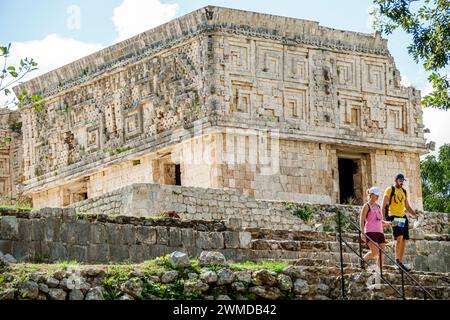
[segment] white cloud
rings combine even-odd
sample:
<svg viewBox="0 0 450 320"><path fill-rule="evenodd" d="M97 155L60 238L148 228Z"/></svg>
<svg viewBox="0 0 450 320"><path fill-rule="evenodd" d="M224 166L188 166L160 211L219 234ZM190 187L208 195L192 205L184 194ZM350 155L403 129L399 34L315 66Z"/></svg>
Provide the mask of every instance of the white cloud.
<svg viewBox="0 0 450 320"><path fill-rule="evenodd" d="M179 6L176 3L172 4L168 4L162 3L158 0L124 0L119 6L114 9L114 13L112 18L115 28L118 33L118 37L116 41L120 41L148 30L159 25L169 21L175 17Z"/></svg>
<svg viewBox="0 0 450 320"><path fill-rule="evenodd" d="M430 133L425 135L428 141L436 141L436 150L432 154L437 154L438 150L443 144L450 143L450 110L446 111L441 110L432 108L423 108L423 118L424 124L426 128L430 129ZM421 96L423 97L433 91L432 83L428 82L421 90Z"/></svg>
<svg viewBox="0 0 450 320"><path fill-rule="evenodd" d="M442 145L446 143L450 143L450 111L445 111L437 109L425 108L423 110L423 118L425 127L430 129L430 133L426 135L427 141L436 141L436 147L435 154Z"/></svg>
<svg viewBox="0 0 450 320"><path fill-rule="evenodd" d="M410 82L409 78L404 75L402 75L401 78L401 85L405 87L408 87L412 85L411 80Z"/></svg>
<svg viewBox="0 0 450 320"><path fill-rule="evenodd" d="M50 34L41 40L37 40L22 42L13 42L11 46L11 55L8 59L9 64L17 66L21 58L29 57L34 59L38 64L38 69L30 73L21 80L25 81L62 66L99 50L103 48L102 44L92 43L87 43L70 38L62 37L56 34ZM5 97L0 94L0 106L7 100L10 100L12 96Z"/></svg>
<svg viewBox="0 0 450 320"><path fill-rule="evenodd" d="M429 141L436 141L436 149L434 153L435 155L443 144L450 143L450 110L446 111L441 110L432 108L423 108L423 118L425 127L430 128L430 133L425 135ZM422 98L423 97L433 91L432 85L428 82L425 86L421 91ZM446 75L450 76L450 74Z"/></svg>

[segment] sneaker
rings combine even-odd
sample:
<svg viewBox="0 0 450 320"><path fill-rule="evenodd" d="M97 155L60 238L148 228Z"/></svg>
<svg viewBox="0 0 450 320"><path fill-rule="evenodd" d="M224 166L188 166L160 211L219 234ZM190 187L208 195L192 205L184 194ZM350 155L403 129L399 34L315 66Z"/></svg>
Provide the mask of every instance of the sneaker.
<svg viewBox="0 0 450 320"><path fill-rule="evenodd" d="M398 260L395 262L397 263L397 267L400 269L402 269L407 272L410 272L411 270L411 269L406 267L403 263Z"/></svg>

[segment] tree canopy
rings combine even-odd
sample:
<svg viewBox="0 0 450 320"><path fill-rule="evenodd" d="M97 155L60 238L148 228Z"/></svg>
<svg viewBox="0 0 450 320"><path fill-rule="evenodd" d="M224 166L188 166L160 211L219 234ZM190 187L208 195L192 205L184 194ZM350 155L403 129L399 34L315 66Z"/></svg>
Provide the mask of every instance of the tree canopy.
<svg viewBox="0 0 450 320"><path fill-rule="evenodd" d="M37 62L30 58L24 58L19 61L18 65L10 65L9 60L11 52L11 43L5 46L0 45L0 65L2 68L0 71L0 93L3 93L6 97L11 96L12 93L11 88L22 80L26 75L35 70L37 70ZM29 95L26 91L22 91L16 97L7 101L0 107L8 107L14 105L20 108L28 104L32 103L36 110L40 110L45 103L40 95Z"/></svg>
<svg viewBox="0 0 450 320"><path fill-rule="evenodd" d="M421 163L422 190L423 197L424 209L429 211L444 212L450 213L450 144L444 144L439 150L438 156L430 155L425 158Z"/></svg>
<svg viewBox="0 0 450 320"><path fill-rule="evenodd" d="M372 12L374 19L374 28L387 35L391 34L395 29L399 28L403 29L406 33L412 36L412 42L408 47L408 51L416 63L422 62L425 71L430 73L428 79L434 90L422 99L423 106L438 108L447 111L450 107L450 72L448 68L450 57L450 0L374 0L375 8Z"/></svg>

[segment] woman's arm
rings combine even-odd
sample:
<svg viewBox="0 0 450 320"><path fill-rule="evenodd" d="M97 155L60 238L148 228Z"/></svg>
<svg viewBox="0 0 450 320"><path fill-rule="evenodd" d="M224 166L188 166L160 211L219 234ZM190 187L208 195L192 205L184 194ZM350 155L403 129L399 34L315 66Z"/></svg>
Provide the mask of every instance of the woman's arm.
<svg viewBox="0 0 450 320"><path fill-rule="evenodd" d="M368 211L368 205L367 203L362 207L360 215L360 226L361 232L364 232L364 227L366 218Z"/></svg>

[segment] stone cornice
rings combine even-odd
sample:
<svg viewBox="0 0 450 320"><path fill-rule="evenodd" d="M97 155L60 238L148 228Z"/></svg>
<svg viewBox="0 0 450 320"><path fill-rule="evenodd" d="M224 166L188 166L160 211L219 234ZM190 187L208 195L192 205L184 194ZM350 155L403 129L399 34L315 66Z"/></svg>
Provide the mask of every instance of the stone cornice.
<svg viewBox="0 0 450 320"><path fill-rule="evenodd" d="M381 38L378 34L374 35L333 29L320 26L317 22L239 10L209 6L197 10L131 38L111 46L19 85L14 88L15 93L25 90L30 94L40 94L46 98L77 86L104 74L137 62L162 50L170 48L201 34L221 33L242 35L277 41L289 45L301 45L343 51L352 51L370 54L389 56L386 40Z"/></svg>

